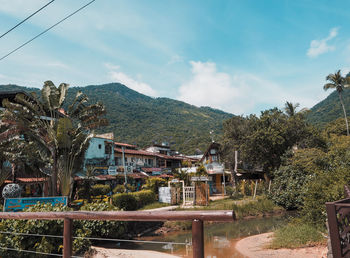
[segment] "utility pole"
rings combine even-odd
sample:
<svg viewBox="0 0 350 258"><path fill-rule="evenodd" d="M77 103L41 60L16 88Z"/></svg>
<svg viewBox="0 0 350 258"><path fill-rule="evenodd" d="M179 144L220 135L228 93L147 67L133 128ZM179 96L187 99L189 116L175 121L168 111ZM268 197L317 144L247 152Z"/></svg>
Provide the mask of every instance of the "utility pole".
<svg viewBox="0 0 350 258"><path fill-rule="evenodd" d="M122 147L122 163L124 171L125 183L124 182L125 186L126 188L127 182L126 170L125 161L125 150L123 146Z"/></svg>

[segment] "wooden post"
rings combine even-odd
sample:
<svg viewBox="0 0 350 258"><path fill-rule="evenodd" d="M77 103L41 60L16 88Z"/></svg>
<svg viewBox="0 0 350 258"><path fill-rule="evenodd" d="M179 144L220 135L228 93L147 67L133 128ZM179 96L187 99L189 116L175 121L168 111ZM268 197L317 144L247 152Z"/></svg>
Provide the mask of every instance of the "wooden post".
<svg viewBox="0 0 350 258"><path fill-rule="evenodd" d="M326 203L326 209L328 220L329 232L331 243L333 257L338 258L343 257L341 247L341 245L338 226L337 221L336 208L334 203Z"/></svg>
<svg viewBox="0 0 350 258"><path fill-rule="evenodd" d="M194 219L192 222L192 238L193 254L193 258L204 258L204 238L203 225L203 221L198 219Z"/></svg>
<svg viewBox="0 0 350 258"><path fill-rule="evenodd" d="M73 220L68 218L64 218L64 225L63 244L63 257L66 258L70 258L72 254L72 232Z"/></svg>

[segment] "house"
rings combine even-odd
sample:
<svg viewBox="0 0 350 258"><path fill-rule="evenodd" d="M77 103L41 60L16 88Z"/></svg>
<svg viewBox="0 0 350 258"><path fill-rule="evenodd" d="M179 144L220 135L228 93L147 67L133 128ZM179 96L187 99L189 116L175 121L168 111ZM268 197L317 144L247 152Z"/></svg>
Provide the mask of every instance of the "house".
<svg viewBox="0 0 350 258"><path fill-rule="evenodd" d="M210 189L210 193L216 193L220 194L224 193L227 182L229 182L229 178L231 174L230 172L225 170L225 166L221 159L220 150L220 143L212 142L207 149L200 160L204 165L206 169L208 174L210 175L212 179L209 183Z"/></svg>
<svg viewBox="0 0 350 258"><path fill-rule="evenodd" d="M114 147L114 136L112 132L108 134L103 134L97 135L90 139L90 143L88 148L85 154L84 165L84 172L88 166L94 167L94 175L108 175L108 170L110 166L115 166Z"/></svg>
<svg viewBox="0 0 350 258"><path fill-rule="evenodd" d="M114 142L114 150L115 156L116 166L122 166L131 167L133 171L133 169L138 169L144 167L152 167L156 166L156 156L151 152L150 152L143 150L138 150L137 146L124 143L122 143ZM123 155L124 157L124 165L123 162Z"/></svg>

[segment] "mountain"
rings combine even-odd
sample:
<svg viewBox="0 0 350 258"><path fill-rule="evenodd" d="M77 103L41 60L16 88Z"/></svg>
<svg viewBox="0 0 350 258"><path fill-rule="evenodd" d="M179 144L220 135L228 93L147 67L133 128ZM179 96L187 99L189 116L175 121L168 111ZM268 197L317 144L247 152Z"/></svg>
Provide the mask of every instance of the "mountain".
<svg viewBox="0 0 350 258"><path fill-rule="evenodd" d="M338 93L334 90L329 96L311 108L311 112L307 116L308 121L316 126L323 127L329 122L336 120L337 118L344 117L343 111L339 99ZM345 89L342 94L344 103L348 117L350 114L350 89Z"/></svg>
<svg viewBox="0 0 350 258"><path fill-rule="evenodd" d="M105 105L107 110L107 116L110 124L99 131L102 132L114 132L116 141L124 142L132 144L136 144L141 147L145 147L155 142L159 143L168 142L172 148L186 154L192 154L198 149L204 152L211 141L210 131L214 131L213 136L215 140L219 140L222 135L222 125L223 121L232 117L233 115L219 110L208 107L198 107L179 101L167 98L153 98L139 93L119 83L109 83L111 84L93 85L82 87L71 87L68 92L67 103L71 102L77 91L81 90L87 95L92 103L99 101ZM0 85L0 91L7 90L15 90L38 91L38 89L22 87L15 85Z"/></svg>

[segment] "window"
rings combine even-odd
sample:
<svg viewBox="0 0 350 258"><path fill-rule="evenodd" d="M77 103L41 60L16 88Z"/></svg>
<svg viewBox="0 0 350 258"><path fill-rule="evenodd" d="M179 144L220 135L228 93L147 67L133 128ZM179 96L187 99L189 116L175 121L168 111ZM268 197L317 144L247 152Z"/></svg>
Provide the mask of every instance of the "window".
<svg viewBox="0 0 350 258"><path fill-rule="evenodd" d="M100 145L99 143L98 148L101 149L102 147L101 143Z"/></svg>

